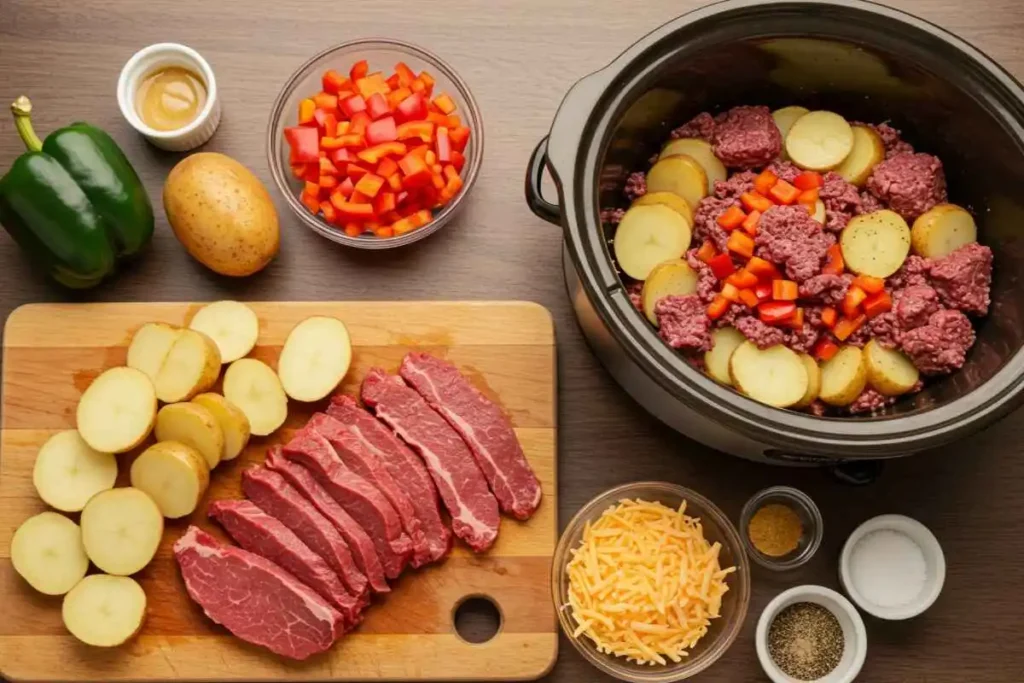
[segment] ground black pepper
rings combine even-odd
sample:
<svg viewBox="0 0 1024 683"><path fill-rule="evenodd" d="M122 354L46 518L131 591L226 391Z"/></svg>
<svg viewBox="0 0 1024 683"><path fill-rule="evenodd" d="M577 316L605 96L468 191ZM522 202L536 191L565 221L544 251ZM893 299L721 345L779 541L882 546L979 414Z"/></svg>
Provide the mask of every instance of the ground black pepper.
<svg viewBox="0 0 1024 683"><path fill-rule="evenodd" d="M777 614L770 625L768 635L768 651L775 664L788 675L803 681L813 681L823 678L836 668L841 661L845 646L842 628L837 618L830 610L816 603L802 602L787 606Z"/></svg>

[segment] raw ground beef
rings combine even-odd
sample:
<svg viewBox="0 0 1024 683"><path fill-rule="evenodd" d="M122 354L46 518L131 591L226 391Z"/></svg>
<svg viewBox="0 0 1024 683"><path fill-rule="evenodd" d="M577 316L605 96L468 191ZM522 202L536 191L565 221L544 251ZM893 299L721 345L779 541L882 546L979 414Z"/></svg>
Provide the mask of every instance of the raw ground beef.
<svg viewBox="0 0 1024 683"><path fill-rule="evenodd" d="M885 205L872 194L868 191L860 192L860 205L857 212L859 214L871 213L885 208Z"/></svg>
<svg viewBox="0 0 1024 683"><path fill-rule="evenodd" d="M717 218L731 206L739 206L739 202L732 199L720 199L710 196L700 201L694 214L694 228L693 243L698 245L709 239L715 246L718 251L725 251L728 238L728 233L717 222Z"/></svg>
<svg viewBox="0 0 1024 683"><path fill-rule="evenodd" d="M887 123L870 126L881 138L886 149L886 157L890 158L899 154L915 152L913 146L902 140L901 133L899 130L894 128Z"/></svg>
<svg viewBox="0 0 1024 683"><path fill-rule="evenodd" d="M775 206L764 213L761 217L755 241L760 256L776 264L784 265L786 273L791 279L800 283L819 273L828 248L835 242L833 237L824 233L820 224L812 218L802 206Z"/></svg>
<svg viewBox="0 0 1024 683"><path fill-rule="evenodd" d="M976 243L971 243L960 248L941 259L932 262L929 272L929 279L944 304L969 314L986 315L990 302L990 291L993 255L990 248Z"/></svg>
<svg viewBox="0 0 1024 683"><path fill-rule="evenodd" d="M899 330L894 313L890 311L881 314L868 321L866 325L869 329L871 337L882 346L889 349L896 348L899 344Z"/></svg>
<svg viewBox="0 0 1024 683"><path fill-rule="evenodd" d="M771 172L780 179L792 184L795 179L802 171L799 167L788 161L774 161L765 169Z"/></svg>
<svg viewBox="0 0 1024 683"><path fill-rule="evenodd" d="M867 189L891 209L902 216L909 222L935 206L947 200L946 183L941 161L936 156L920 153L901 153L888 158L876 166L867 181Z"/></svg>
<svg viewBox="0 0 1024 683"><path fill-rule="evenodd" d="M821 274L810 277L800 285L799 294L801 298L819 301L823 304L833 306L839 305L844 298L854 276L847 273L841 275L829 274Z"/></svg>
<svg viewBox="0 0 1024 683"><path fill-rule="evenodd" d="M691 249L686 254L687 263L698 273L697 295L706 305L714 299L717 294L718 280L709 266L698 258L697 253L697 249Z"/></svg>
<svg viewBox="0 0 1024 683"><path fill-rule="evenodd" d="M673 130L670 134L671 139L692 138L699 138L711 143L714 136L715 128L715 121L711 114L707 112L702 112L685 124Z"/></svg>
<svg viewBox="0 0 1024 683"><path fill-rule="evenodd" d="M731 109L715 118L714 134L712 143L714 153L727 167L749 169L766 166L779 155L782 145L782 136L771 115L769 108L765 106L739 106Z"/></svg>
<svg viewBox="0 0 1024 683"><path fill-rule="evenodd" d="M754 342L761 350L779 344L784 344L787 340L787 335L781 328L768 325L752 315L743 315L737 317L734 323L735 328L739 331L749 340Z"/></svg>
<svg viewBox="0 0 1024 683"><path fill-rule="evenodd" d="M600 219L602 223L607 223L612 225L616 225L621 222L622 218L625 215L626 209L616 208L618 209L605 209L600 212Z"/></svg>
<svg viewBox="0 0 1024 683"><path fill-rule="evenodd" d="M642 296L643 282L634 282L626 287L626 291L631 303L639 312L643 313Z"/></svg>
<svg viewBox="0 0 1024 683"><path fill-rule="evenodd" d="M861 212L861 197L856 187L849 183L836 173L830 171L823 176L823 185L819 191L819 197L826 207L826 218L825 229L832 232L841 232L846 226L851 218Z"/></svg>
<svg viewBox="0 0 1024 683"><path fill-rule="evenodd" d="M947 374L961 367L965 361L967 351L975 341L975 333L968 318L961 311L943 309L931 314L928 324L908 331L902 335L901 342L903 350L922 374L931 375Z"/></svg>
<svg viewBox="0 0 1024 683"><path fill-rule="evenodd" d="M754 191L754 180L758 174L751 171L743 171L732 175L725 181L716 181L714 188L714 196L719 199L738 200L743 193Z"/></svg>
<svg viewBox="0 0 1024 683"><path fill-rule="evenodd" d="M806 320L800 330L793 330L787 334L786 344L795 351L805 353L809 353L814 346L821 334L820 329Z"/></svg>
<svg viewBox="0 0 1024 683"><path fill-rule="evenodd" d="M847 408L851 414L856 414L868 412L873 412L896 402L896 397L888 397L879 393L872 388L868 387Z"/></svg>
<svg viewBox="0 0 1024 683"><path fill-rule="evenodd" d="M913 285L928 284L928 272L931 266L931 261L920 256L916 255L909 255L899 270L888 278L886 283L888 288L894 290L898 290Z"/></svg>
<svg viewBox="0 0 1024 683"><path fill-rule="evenodd" d="M710 336L711 321L707 314L705 305L696 294L684 296L667 296L658 301L655 307L655 314L659 324L659 333L663 340L673 348L695 351L706 351L711 349Z"/></svg>
<svg viewBox="0 0 1024 683"><path fill-rule="evenodd" d="M644 172L632 172L628 177L625 184L624 193L627 199L632 201L646 194L646 176Z"/></svg>
<svg viewBox="0 0 1024 683"><path fill-rule="evenodd" d="M937 291L929 285L913 285L899 291L892 313L898 330L907 331L928 324L931 315L939 309L939 299Z"/></svg>

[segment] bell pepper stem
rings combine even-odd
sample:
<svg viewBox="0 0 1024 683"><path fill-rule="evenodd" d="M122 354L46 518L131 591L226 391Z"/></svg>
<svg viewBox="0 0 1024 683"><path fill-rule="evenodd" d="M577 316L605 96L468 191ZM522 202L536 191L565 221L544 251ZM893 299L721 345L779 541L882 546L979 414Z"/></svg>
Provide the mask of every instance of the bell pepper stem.
<svg viewBox="0 0 1024 683"><path fill-rule="evenodd" d="M16 129L21 138L29 151L41 151L43 143L34 130L31 120L31 116L32 106L30 100L25 96L19 96L11 105L11 110L14 116Z"/></svg>

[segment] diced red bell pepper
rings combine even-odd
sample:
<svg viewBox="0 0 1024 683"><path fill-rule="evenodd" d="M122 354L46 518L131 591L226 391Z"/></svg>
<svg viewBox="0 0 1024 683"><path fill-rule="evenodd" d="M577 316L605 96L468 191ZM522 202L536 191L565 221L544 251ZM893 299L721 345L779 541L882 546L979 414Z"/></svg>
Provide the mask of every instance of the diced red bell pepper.
<svg viewBox="0 0 1024 683"><path fill-rule="evenodd" d="M441 203L446 203L452 199L463 188L463 182L459 174L452 165L446 165L443 169L443 175L445 179L445 184L443 190L441 191L439 199Z"/></svg>
<svg viewBox="0 0 1024 683"><path fill-rule="evenodd" d="M404 87L409 87L416 76L414 72L405 63L400 61L394 66L395 73L398 77L399 83Z"/></svg>
<svg viewBox="0 0 1024 683"><path fill-rule="evenodd" d="M349 118L353 117L357 112L365 112L367 108L367 104L364 98L359 95L353 95L342 100L338 103L338 107L342 113Z"/></svg>
<svg viewBox="0 0 1024 683"><path fill-rule="evenodd" d="M850 286L847 291L841 306L844 316L848 318L853 318L857 317L861 303L868 297L865 291L856 286Z"/></svg>
<svg viewBox="0 0 1024 683"><path fill-rule="evenodd" d="M716 255L716 250L714 244L709 240L705 240L697 251L696 255L698 259L708 264L712 258Z"/></svg>
<svg viewBox="0 0 1024 683"><path fill-rule="evenodd" d="M333 69L329 69L322 75L322 87L323 91L334 95L338 94L340 90L347 87L349 82L347 78Z"/></svg>
<svg viewBox="0 0 1024 683"><path fill-rule="evenodd" d="M719 294L712 300L707 309L707 316L713 320L720 318L728 309L731 304L729 300Z"/></svg>
<svg viewBox="0 0 1024 683"><path fill-rule="evenodd" d="M885 279L861 274L855 277L851 284L860 288L869 294L877 294L883 291L885 286Z"/></svg>
<svg viewBox="0 0 1024 683"><path fill-rule="evenodd" d="M412 91L406 87L399 87L386 95L386 99L391 110L394 111L400 103L413 94Z"/></svg>
<svg viewBox="0 0 1024 683"><path fill-rule="evenodd" d="M304 193L310 195L317 197L320 195L321 189L317 181L306 181L304 184Z"/></svg>
<svg viewBox="0 0 1024 683"><path fill-rule="evenodd" d="M320 211L327 222L333 223L338 220L338 216L337 211L331 203L330 201L322 201L319 206Z"/></svg>
<svg viewBox="0 0 1024 683"><path fill-rule="evenodd" d="M386 82L391 91L402 87L398 75L394 73L386 79Z"/></svg>
<svg viewBox="0 0 1024 683"><path fill-rule="evenodd" d="M813 188L809 190L801 191L797 199L797 203L804 205L814 205L819 199L819 188Z"/></svg>
<svg viewBox="0 0 1024 683"><path fill-rule="evenodd" d="M409 216L399 220L392 224L392 226L395 236L405 234L425 225L432 220L432 213L428 210L418 210Z"/></svg>
<svg viewBox="0 0 1024 683"><path fill-rule="evenodd" d="M352 117L350 123L349 133L354 134L365 135L366 130L372 121L368 113L364 111L360 112L356 112Z"/></svg>
<svg viewBox="0 0 1024 683"><path fill-rule="evenodd" d="M740 201L748 211L756 210L761 212L762 214L774 206L774 203L766 197L755 192L747 192L740 195Z"/></svg>
<svg viewBox="0 0 1024 683"><path fill-rule="evenodd" d="M326 118L329 112L325 109L318 108L314 110L313 118L319 128L323 128L325 124Z"/></svg>
<svg viewBox="0 0 1024 683"><path fill-rule="evenodd" d="M357 237L361 235L364 231L363 225L358 222L352 221L350 222L346 222L343 229L346 235Z"/></svg>
<svg viewBox="0 0 1024 683"><path fill-rule="evenodd" d="M315 125L315 117L316 103L311 99L304 99L299 102L298 121L299 125Z"/></svg>
<svg viewBox="0 0 1024 683"><path fill-rule="evenodd" d="M728 250L744 258L750 258L753 254L755 245L753 239L747 234L741 231L733 231L729 236L726 246Z"/></svg>
<svg viewBox="0 0 1024 683"><path fill-rule="evenodd" d="M833 274L838 275L843 273L845 266L840 245L836 244L829 247L827 251L827 261L821 272L827 274Z"/></svg>
<svg viewBox="0 0 1024 683"><path fill-rule="evenodd" d="M399 103L395 110L395 115L398 120L404 122L410 121L425 120L427 112L426 100L422 94L414 92L414 93Z"/></svg>
<svg viewBox="0 0 1024 683"><path fill-rule="evenodd" d="M439 163L446 164L450 163L452 159L452 151L449 136L449 132L447 128L441 127L436 130L435 146L437 158Z"/></svg>
<svg viewBox="0 0 1024 683"><path fill-rule="evenodd" d="M368 73L369 66L367 60L363 59L356 62L352 67L350 71L350 78L354 83L357 79L365 77Z"/></svg>
<svg viewBox="0 0 1024 683"><path fill-rule="evenodd" d="M429 166L433 166L437 163L437 159L436 154L432 149L427 148L424 154L424 160Z"/></svg>
<svg viewBox="0 0 1024 683"><path fill-rule="evenodd" d="M340 175L340 171L328 157L321 157L319 160L319 172L321 176L325 175L334 176Z"/></svg>
<svg viewBox="0 0 1024 683"><path fill-rule="evenodd" d="M746 288L739 290L739 297L741 302L751 309L756 308L760 301L753 289Z"/></svg>
<svg viewBox="0 0 1024 683"><path fill-rule="evenodd" d="M756 256L752 256L746 265L746 269L760 278L770 280L780 278L781 274L773 263Z"/></svg>
<svg viewBox="0 0 1024 683"><path fill-rule="evenodd" d="M801 191L790 183L780 179L775 184L770 190L769 195L775 202L784 205L790 205L796 203Z"/></svg>
<svg viewBox="0 0 1024 683"><path fill-rule="evenodd" d="M372 204L372 199L361 192L355 189L352 194L349 198L349 202L359 204Z"/></svg>
<svg viewBox="0 0 1024 683"><path fill-rule="evenodd" d="M297 126L284 129L284 135L291 148L289 160L290 164L311 163L319 163L319 133L316 128Z"/></svg>
<svg viewBox="0 0 1024 683"><path fill-rule="evenodd" d="M761 303L758 307L758 314L761 321L767 323L779 323L788 320L795 312L797 308L795 302L789 301L772 301Z"/></svg>
<svg viewBox="0 0 1024 683"><path fill-rule="evenodd" d="M823 186L823 178L821 174L813 171L804 171L796 176L792 184L797 188L803 191L820 188Z"/></svg>
<svg viewBox="0 0 1024 683"><path fill-rule="evenodd" d="M338 134L338 120L334 113L328 113L324 116L324 120L322 126L324 132L324 136L329 137L336 137Z"/></svg>
<svg viewBox="0 0 1024 683"><path fill-rule="evenodd" d="M403 187L408 189L422 186L423 184L431 182L431 171L424 159L414 152L410 152L403 157L398 163L399 168L403 176Z"/></svg>
<svg viewBox="0 0 1024 683"><path fill-rule="evenodd" d="M319 195L303 191L300 196L300 201L311 213L315 214L319 211L320 203Z"/></svg>
<svg viewBox="0 0 1024 683"><path fill-rule="evenodd" d="M826 337L822 337L816 344L811 354L818 360L824 362L829 360L839 351L839 346Z"/></svg>
<svg viewBox="0 0 1024 683"><path fill-rule="evenodd" d="M747 216L740 207L731 206L716 219L717 224L726 230L733 230L741 225Z"/></svg>
<svg viewBox="0 0 1024 683"><path fill-rule="evenodd" d="M388 177L388 183L391 190L397 193L401 192L403 188L402 175L400 171L396 171ZM402 203L400 199L398 203Z"/></svg>
<svg viewBox="0 0 1024 683"><path fill-rule="evenodd" d="M365 134L368 145L378 145L384 143L396 141L398 138L396 125L393 116L387 116L374 121L368 125Z"/></svg>
<svg viewBox="0 0 1024 683"><path fill-rule="evenodd" d="M822 324L826 327L830 329L834 327L838 319L838 313L836 309L830 306L822 308L821 316Z"/></svg>
<svg viewBox="0 0 1024 683"><path fill-rule="evenodd" d="M399 157L403 157L407 152L407 148L405 144L396 141L392 141L379 144L361 151L357 155L360 160L372 166L377 165L388 156ZM386 177L390 175L379 171L379 174Z"/></svg>
<svg viewBox="0 0 1024 683"><path fill-rule="evenodd" d="M397 205L396 196L394 192L381 190L375 197L373 203L374 211L378 216L382 216L387 213L394 210Z"/></svg>
<svg viewBox="0 0 1024 683"><path fill-rule="evenodd" d="M869 320L874 318L881 314L892 310L893 304L891 295L884 290L872 295L863 302L863 310L865 315Z"/></svg>
<svg viewBox="0 0 1024 683"><path fill-rule="evenodd" d="M798 284L794 281L782 279L777 279L772 282L773 290L773 299L780 301L793 301L797 300L799 293L798 288Z"/></svg>
<svg viewBox="0 0 1024 683"><path fill-rule="evenodd" d="M344 147L346 148L361 149L365 147L366 143L364 135L359 133L348 133L350 134L341 135L333 139L329 139L325 138L321 140L321 146L325 149L335 149Z"/></svg>
<svg viewBox="0 0 1024 683"><path fill-rule="evenodd" d="M373 93L367 100L367 112L374 121L390 115L390 108L383 94L379 93Z"/></svg>
<svg viewBox="0 0 1024 683"><path fill-rule="evenodd" d="M455 103L449 95L442 93L433 100L433 104L437 107L440 112L446 115L453 113L457 108Z"/></svg>
<svg viewBox="0 0 1024 683"><path fill-rule="evenodd" d="M456 150L451 151L451 162L454 167L461 173L464 167L465 163L465 158L463 154Z"/></svg>
<svg viewBox="0 0 1024 683"><path fill-rule="evenodd" d="M359 192L367 197L372 198L376 196L380 190L385 185L386 180L377 174L371 173L366 173L360 177L355 186L355 191Z"/></svg>
<svg viewBox="0 0 1024 683"><path fill-rule="evenodd" d="M754 291L758 301L763 301L771 299L773 287L771 283L766 282L764 283L760 283L755 286Z"/></svg>
<svg viewBox="0 0 1024 683"><path fill-rule="evenodd" d="M356 90L364 99L368 100L375 94L381 94L382 96L388 93L390 89L386 82L386 80L380 72L376 72L359 79L354 80Z"/></svg>
<svg viewBox="0 0 1024 683"><path fill-rule="evenodd" d="M339 212L339 216L342 220L359 221L364 221L372 218L374 214L372 205L368 203L341 202L341 206L333 202L332 196L332 203Z"/></svg>
<svg viewBox="0 0 1024 683"><path fill-rule="evenodd" d="M422 70L418 76L419 79L424 82L427 87L432 89L437 81L428 71Z"/></svg>
<svg viewBox="0 0 1024 683"><path fill-rule="evenodd" d="M413 80L410 87L414 93L422 94L427 100L431 95L431 90L421 78L418 77Z"/></svg>
<svg viewBox="0 0 1024 683"><path fill-rule="evenodd" d="M379 161L376 172L383 177L388 178L399 170L398 169L397 163L394 158L386 156ZM404 155L404 151L403 153L395 156L400 156Z"/></svg>
<svg viewBox="0 0 1024 683"><path fill-rule="evenodd" d="M770 170L766 169L754 178L754 187L757 192L762 195L767 196L772 188L778 180L778 176Z"/></svg>
<svg viewBox="0 0 1024 683"><path fill-rule="evenodd" d="M337 189L337 193L340 193L342 197L347 198L351 196L354 191L354 182L351 177L347 177L342 180Z"/></svg>
<svg viewBox="0 0 1024 683"><path fill-rule="evenodd" d="M394 231L392 225L383 225L374 229L374 233L377 237L386 238L394 236Z"/></svg>
<svg viewBox="0 0 1024 683"><path fill-rule="evenodd" d="M833 329L833 334L839 341L844 341L858 329L859 329L867 319L862 313L854 318L844 317L837 322Z"/></svg>
<svg viewBox="0 0 1024 683"><path fill-rule="evenodd" d="M798 330L803 328L805 315L802 307L797 307L792 317L788 320L786 324L793 329Z"/></svg>
<svg viewBox="0 0 1024 683"><path fill-rule="evenodd" d="M712 257L707 263L713 273L719 280L723 280L736 270L731 257L728 253L723 253Z"/></svg>
<svg viewBox="0 0 1024 683"><path fill-rule="evenodd" d="M331 113L336 110L338 106L338 100L337 96L325 92L321 92L314 96L313 100L317 107Z"/></svg>
<svg viewBox="0 0 1024 683"><path fill-rule="evenodd" d="M329 157L331 160L339 170L343 170L345 165L350 162L355 161L356 158L348 148L338 148L330 152Z"/></svg>
<svg viewBox="0 0 1024 683"><path fill-rule="evenodd" d="M419 140L425 143L431 143L434 139L434 131L435 127L432 122L424 121L409 121L401 124L397 126L397 135L399 140Z"/></svg>
<svg viewBox="0 0 1024 683"><path fill-rule="evenodd" d="M755 287L758 283L758 277L744 268L740 268L726 279L727 282L732 284L741 289Z"/></svg>
<svg viewBox="0 0 1024 683"><path fill-rule="evenodd" d="M758 226L762 213L756 210L752 210L747 216L741 225L742 229L750 235L753 236L757 235Z"/></svg>
<svg viewBox="0 0 1024 683"><path fill-rule="evenodd" d="M735 286L728 282L726 282L722 287L720 295L731 302L739 302L739 289Z"/></svg>
<svg viewBox="0 0 1024 683"><path fill-rule="evenodd" d="M470 129L464 126L461 126L450 129L449 136L453 149L463 153L468 143L471 133Z"/></svg>

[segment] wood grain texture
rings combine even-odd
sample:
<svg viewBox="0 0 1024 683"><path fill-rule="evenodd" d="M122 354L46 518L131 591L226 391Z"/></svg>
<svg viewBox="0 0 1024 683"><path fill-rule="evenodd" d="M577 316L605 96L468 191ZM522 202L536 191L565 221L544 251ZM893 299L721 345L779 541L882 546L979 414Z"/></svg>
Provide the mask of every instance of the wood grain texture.
<svg viewBox="0 0 1024 683"><path fill-rule="evenodd" d="M149 320L185 326L199 306L185 303L28 305L9 316L4 336L0 444L0 606L0 671L16 680L259 680L484 679L535 679L551 667L558 652L557 626L550 596L550 570L557 529L557 482L554 332L548 312L536 304L507 302L396 304L380 303L273 303L251 303L261 323L260 339L252 355L275 367L281 346L292 326L310 315L330 315L346 322L352 339L354 362L340 389L354 396L367 369L378 365L394 372L404 353L419 348L449 359L507 411L527 456L539 478L545 498L529 522L503 519L497 542L487 554L477 556L459 543L444 563L407 573L391 584L393 591L369 608L365 622L329 652L303 664L286 663L265 650L246 645L209 620L187 596L171 548L190 522L226 538L205 512L210 500L241 498L241 471L263 461L268 445L285 442L323 404L290 404L288 423L269 438L254 439L238 458L217 467L211 474L211 485L198 510L186 520L168 521L154 561L136 576L149 598L147 620L137 640L113 654L75 644L61 624L60 600L36 594L15 572L9 559L12 533L24 519L46 508L32 487L32 468L38 448L57 431L74 427L74 409L82 392L99 372L122 363L133 331ZM481 646L464 642L454 630L454 610L467 596L488 596L499 608L502 621L498 636ZM121 457L118 485L127 485L130 463L147 444Z"/></svg>
<svg viewBox="0 0 1024 683"><path fill-rule="evenodd" d="M736 520L746 498L764 486L783 483L801 487L817 500L826 521L821 551L800 573L777 576L756 570L749 616L741 636L722 660L695 679L701 683L751 683L764 681L752 644L757 615L776 593L800 582L838 587L836 561L844 538L857 524L876 513L897 512L915 516L934 530L945 550L949 571L943 594L927 614L903 624L867 619L871 646L861 679L873 683L1019 683L1024 677L1024 643L1018 606L1024 597L1024 505L1024 412L1019 412L967 442L888 464L881 480L869 489L850 489L818 471L787 470L743 462L712 451L663 426L633 403L602 369L580 336L561 278L561 232L533 216L521 198L524 168L536 142L548 132L556 108L573 82L603 66L650 29L704 3L700 0L492 0L430 0L374 0L345 12L330 4L290 0L147 0L0 0L0 95L9 99L23 92L32 96L41 132L81 118L105 127L128 153L158 207L163 178L180 156L156 151L141 140L120 117L113 94L117 75L125 60L141 46L160 41L181 41L203 52L215 69L225 108L223 124L206 148L237 157L269 185L264 138L270 107L285 79L310 55L330 45L358 37L387 36L414 41L443 55L468 82L483 111L487 148L478 184L458 220L431 238L400 251L375 254L351 251L323 240L303 227L276 196L282 222L282 253L263 274L237 281L215 276L194 263L176 243L163 216L159 216L153 252L111 283L87 294L71 295L34 274L7 236L0 236L0 313L5 316L22 303L38 301L257 300L330 300L521 299L539 302L554 313L559 347L560 518L563 524L591 497L612 486L638 478L681 482L707 495ZM1024 80L1024 5L1017 0L886 0L964 37ZM593 670L563 638L560 658L546 680L561 683L611 681ZM0 168L9 165L22 150L8 118L0 114ZM422 652L403 666L434 661L434 652Z"/></svg>

